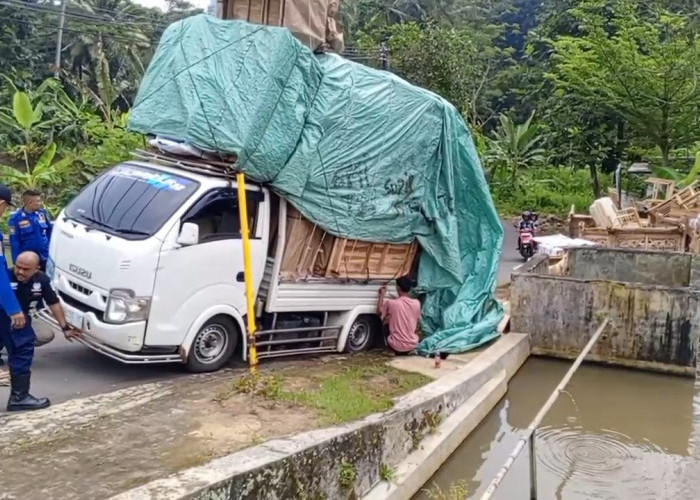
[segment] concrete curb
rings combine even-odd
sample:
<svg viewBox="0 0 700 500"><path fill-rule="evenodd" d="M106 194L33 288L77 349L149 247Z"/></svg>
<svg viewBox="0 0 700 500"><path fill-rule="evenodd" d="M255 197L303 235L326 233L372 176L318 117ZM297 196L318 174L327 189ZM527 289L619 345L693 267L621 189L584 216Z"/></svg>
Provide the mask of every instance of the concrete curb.
<svg viewBox="0 0 700 500"><path fill-rule="evenodd" d="M344 498L365 496L381 481L380 472L384 467L403 467L404 460L420 449L431 456L425 465L417 465L414 473L406 463L403 492L413 488L417 491L430 476L499 399L505 391L505 385L530 354L529 336L511 333L502 337L466 366L398 399L393 409L385 413L372 415L351 424L307 432L286 438L274 440L215 460L203 466L192 468L112 497L116 500L175 499L231 499ZM401 492L395 498L406 498Z"/></svg>
<svg viewBox="0 0 700 500"><path fill-rule="evenodd" d="M476 427L497 404L507 391L506 371L501 371L499 375L485 385L465 403L461 406L438 428L436 432L424 440L420 449L407 457L396 469L396 475L391 482L383 481L368 493L362 500L407 500L417 493Z"/></svg>

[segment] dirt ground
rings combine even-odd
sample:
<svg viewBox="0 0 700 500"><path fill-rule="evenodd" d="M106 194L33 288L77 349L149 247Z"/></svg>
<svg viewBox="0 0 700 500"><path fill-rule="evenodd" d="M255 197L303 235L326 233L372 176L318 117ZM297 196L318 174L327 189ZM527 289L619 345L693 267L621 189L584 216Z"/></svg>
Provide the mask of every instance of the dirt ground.
<svg viewBox="0 0 700 500"><path fill-rule="evenodd" d="M327 425L356 419L374 412L389 409L394 398L428 382L428 377L399 370L386 365L390 358L377 354L347 357L338 356L263 364L257 377L251 377L245 369L212 375L196 376L155 384L95 406L70 405L47 410L44 416L35 411L23 421L0 418L0 499L92 499L104 498L174 472L202 464L210 460L268 440Z"/></svg>

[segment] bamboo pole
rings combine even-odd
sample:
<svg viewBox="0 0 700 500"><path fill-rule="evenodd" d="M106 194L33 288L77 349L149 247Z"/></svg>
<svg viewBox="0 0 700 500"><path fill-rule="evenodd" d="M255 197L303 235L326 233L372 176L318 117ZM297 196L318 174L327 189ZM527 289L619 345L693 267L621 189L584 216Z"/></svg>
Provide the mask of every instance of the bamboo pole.
<svg viewBox="0 0 700 500"><path fill-rule="evenodd" d="M608 324L609 319L606 317L574 362L561 381L547 400L523 435L518 441L514 450L509 456L482 496L480 500L490 500L517 458L528 443L532 439L530 446L530 467L531 481L530 496L531 500L537 499L536 476L536 461L534 441L534 435L536 430L561 393L565 388Z"/></svg>

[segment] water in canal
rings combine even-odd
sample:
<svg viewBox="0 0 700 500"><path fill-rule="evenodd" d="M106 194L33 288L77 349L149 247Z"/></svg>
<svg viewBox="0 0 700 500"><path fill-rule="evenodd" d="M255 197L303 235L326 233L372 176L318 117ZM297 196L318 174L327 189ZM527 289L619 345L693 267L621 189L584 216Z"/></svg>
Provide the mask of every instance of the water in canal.
<svg viewBox="0 0 700 500"><path fill-rule="evenodd" d="M618 500L700 499L700 451L695 450L693 407L697 384L691 379L589 365L583 365L546 417L537 433L537 473L538 499L586 500L591 499ZM434 490L436 484L444 494L457 482L465 484L471 498L479 498L514 448L519 437L561 379L572 363L530 358L511 382L506 396L425 486ZM519 500L529 498L529 455L525 449L493 498L500 500ZM428 500L432 496L421 491L414 500ZM700 418L694 428L700 428Z"/></svg>

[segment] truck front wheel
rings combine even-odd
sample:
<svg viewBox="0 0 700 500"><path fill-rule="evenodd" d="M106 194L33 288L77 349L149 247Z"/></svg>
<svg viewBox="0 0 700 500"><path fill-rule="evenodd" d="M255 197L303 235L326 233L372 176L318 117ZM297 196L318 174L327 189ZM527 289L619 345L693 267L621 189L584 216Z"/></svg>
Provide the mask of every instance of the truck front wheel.
<svg viewBox="0 0 700 500"><path fill-rule="evenodd" d="M186 365L187 370L194 373L211 372L220 369L232 356L237 346L239 338L239 332L232 320L224 316L216 316L205 323L195 336L191 345Z"/></svg>
<svg viewBox="0 0 700 500"><path fill-rule="evenodd" d="M348 332L345 347L345 352L350 353L365 351L373 347L376 341L379 337L381 333L381 323L378 317L373 315L362 315L357 317Z"/></svg>

